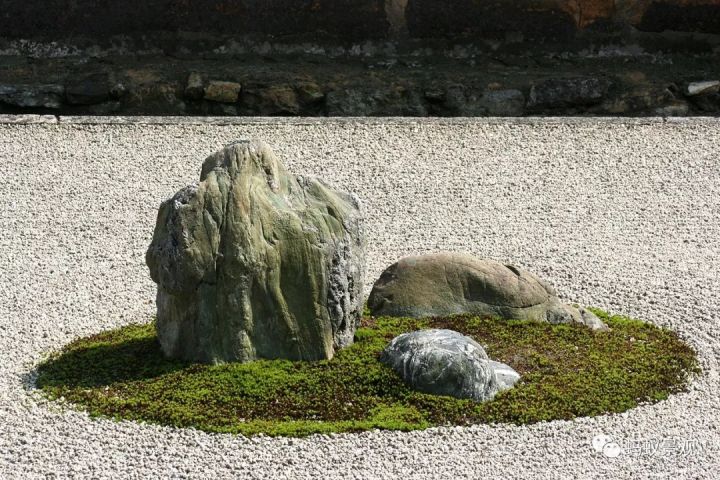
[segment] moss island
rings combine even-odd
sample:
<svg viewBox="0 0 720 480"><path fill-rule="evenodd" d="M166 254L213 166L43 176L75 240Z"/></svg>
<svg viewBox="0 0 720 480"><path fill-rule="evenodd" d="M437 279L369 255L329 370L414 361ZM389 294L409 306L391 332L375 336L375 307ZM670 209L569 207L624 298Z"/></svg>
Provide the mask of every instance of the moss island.
<svg viewBox="0 0 720 480"><path fill-rule="evenodd" d="M312 361L260 360L252 362L208 365L169 360L161 354L153 323L131 325L77 340L51 356L38 367L37 387L52 399L63 399L87 411L90 415L155 423L224 433L302 436L318 433L351 432L373 429L413 430L436 426L503 422L521 424L626 411L644 402L657 402L686 389L692 376L700 372L695 351L669 330L648 323L592 309L610 327L610 331L594 331L582 325L503 320L470 316L416 319L365 316L352 345L339 351L332 360ZM492 401L483 403L421 393L408 388L396 373L378 361L378 356L392 338L402 333L427 328L449 328L470 336L484 346L489 356L513 367L522 376L516 387L498 394Z"/></svg>

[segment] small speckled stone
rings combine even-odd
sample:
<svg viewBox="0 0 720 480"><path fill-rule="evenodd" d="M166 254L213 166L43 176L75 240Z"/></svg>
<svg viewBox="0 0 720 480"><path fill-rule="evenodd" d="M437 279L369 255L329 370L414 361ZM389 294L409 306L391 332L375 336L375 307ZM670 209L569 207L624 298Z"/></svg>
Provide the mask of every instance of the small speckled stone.
<svg viewBox="0 0 720 480"><path fill-rule="evenodd" d="M380 360L392 368L411 388L427 393L483 402L491 399L500 391L511 387L520 376L508 366L497 362L491 362L482 346L473 339L458 332L446 329L428 329L402 334L394 338L381 354ZM500 371L501 379L497 379L496 368Z"/></svg>

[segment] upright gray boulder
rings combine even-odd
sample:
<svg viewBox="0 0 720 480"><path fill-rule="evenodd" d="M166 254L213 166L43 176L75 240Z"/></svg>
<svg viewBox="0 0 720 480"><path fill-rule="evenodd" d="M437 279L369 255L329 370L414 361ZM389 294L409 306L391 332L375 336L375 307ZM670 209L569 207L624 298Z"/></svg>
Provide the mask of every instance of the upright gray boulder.
<svg viewBox="0 0 720 480"><path fill-rule="evenodd" d="M372 315L417 318L433 316L445 316L463 313L511 319L544 321L552 323L582 323L594 329L608 328L591 312L562 303L551 286L531 273L510 265L459 253L438 253L425 255L404 257L386 269L375 283L368 299L368 306Z"/></svg>
<svg viewBox="0 0 720 480"><path fill-rule="evenodd" d="M351 344L363 309L362 289L364 276L364 232L359 202L354 196L333 190L320 179L290 175L265 143L242 141L229 145L204 161L199 183L186 187L160 206L153 238L145 258L152 278L157 284L157 333L163 351L168 357L211 363L281 358L297 360L331 359L336 350Z"/></svg>

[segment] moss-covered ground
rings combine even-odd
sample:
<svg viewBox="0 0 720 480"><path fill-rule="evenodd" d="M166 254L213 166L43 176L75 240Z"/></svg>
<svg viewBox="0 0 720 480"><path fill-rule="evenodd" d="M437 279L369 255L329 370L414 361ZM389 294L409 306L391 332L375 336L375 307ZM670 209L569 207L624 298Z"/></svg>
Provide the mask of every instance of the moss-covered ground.
<svg viewBox="0 0 720 480"><path fill-rule="evenodd" d="M152 422L215 432L298 436L321 433L385 429L411 430L446 424L459 425L495 422L526 423L626 411L642 402L655 402L686 388L690 375L699 372L695 352L672 332L647 323L594 310L612 329L600 333L578 325L558 325L521 321L507 321L466 316L425 319L364 318L353 345L341 351L331 361L301 362L266 360L245 364L199 365L167 360L161 353L152 324L128 326L74 341L39 366L37 384L50 398L62 398L87 410L91 415ZM500 393L491 402L481 403L419 393L409 389L393 371L378 361L379 352L399 333L426 328L451 328L472 337L485 346L490 357L513 366L523 377L513 389Z"/></svg>

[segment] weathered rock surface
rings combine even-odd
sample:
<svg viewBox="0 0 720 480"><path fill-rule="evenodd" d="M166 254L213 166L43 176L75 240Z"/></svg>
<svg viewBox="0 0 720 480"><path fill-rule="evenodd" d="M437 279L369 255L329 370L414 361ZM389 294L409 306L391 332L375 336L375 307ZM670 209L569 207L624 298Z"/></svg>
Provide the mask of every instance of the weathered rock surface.
<svg viewBox="0 0 720 480"><path fill-rule="evenodd" d="M439 253L426 255L405 257L386 269L375 283L368 299L368 306L372 314L377 316L412 317L444 316L464 313L513 319L543 321L554 323L583 323L595 329L608 328L589 311L579 309L562 303L551 285L530 273L513 266L460 253Z"/></svg>
<svg viewBox="0 0 720 480"><path fill-rule="evenodd" d="M498 384L498 390L505 390L513 387L520 378L520 374L516 372L513 368L503 363L491 360L488 362L495 373Z"/></svg>
<svg viewBox="0 0 720 480"><path fill-rule="evenodd" d="M395 337L382 353L380 360L395 370L411 388L427 393L484 401L492 399L498 391L512 387L520 376L506 365L491 361L481 345L471 338L454 331L445 329L431 329L407 333ZM500 371L500 381L496 369Z"/></svg>
<svg viewBox="0 0 720 480"><path fill-rule="evenodd" d="M684 116L688 114L689 110L689 106L687 102L679 100L674 100L668 104L661 107L658 107L655 111L656 114L660 116Z"/></svg>
<svg viewBox="0 0 720 480"><path fill-rule="evenodd" d="M579 311L582 321L586 325L596 330L603 330L609 328L602 321L602 320L593 313L585 308L579 307L577 310Z"/></svg>
<svg viewBox="0 0 720 480"><path fill-rule="evenodd" d="M237 102L242 87L238 82L218 81L213 80L208 83L204 93L204 98L211 101L223 103L233 103Z"/></svg>
<svg viewBox="0 0 720 480"><path fill-rule="evenodd" d="M60 85L51 84L31 85L23 84L21 85L0 85L0 102L17 107L36 108L47 108L56 109L61 107L64 94L64 88Z"/></svg>
<svg viewBox="0 0 720 480"><path fill-rule="evenodd" d="M569 106L586 106L600 103L608 91L610 84L606 79L590 77L588 78L554 78L542 81L531 87L527 105L530 109L543 108L561 108Z"/></svg>
<svg viewBox="0 0 720 480"><path fill-rule="evenodd" d="M103 73L96 73L84 77L67 85L65 89L66 99L69 104L76 105L91 105L104 102L110 98L110 87L108 75Z"/></svg>
<svg viewBox="0 0 720 480"><path fill-rule="evenodd" d="M198 100L203 98L205 94L205 88L204 81L201 74L197 72L191 72L188 77L186 84L184 93L187 98L194 100Z"/></svg>
<svg viewBox="0 0 720 480"><path fill-rule="evenodd" d="M688 84L687 89L687 95L691 96L714 93L718 92L720 89L720 81L713 80L711 81L704 81L692 82Z"/></svg>
<svg viewBox="0 0 720 480"><path fill-rule="evenodd" d="M701 112L717 112L720 108L720 81L714 80L691 82L687 85L686 91L686 95L695 109Z"/></svg>
<svg viewBox="0 0 720 480"><path fill-rule="evenodd" d="M521 116L524 110L525 100L524 95L519 90L511 89L505 90L490 90L485 92L480 100L480 105L486 110L486 114L493 116Z"/></svg>
<svg viewBox="0 0 720 480"><path fill-rule="evenodd" d="M720 112L720 92L711 92L711 93L699 95L691 97L692 103L695 108L699 111L703 113Z"/></svg>
<svg viewBox="0 0 720 480"><path fill-rule="evenodd" d="M244 108L250 112L255 111L261 111L266 112L270 115L298 115L302 109L299 101L297 92L291 87L287 85L280 85L266 88L258 88L246 89L243 93L243 100Z"/></svg>
<svg viewBox="0 0 720 480"><path fill-rule="evenodd" d="M374 116L379 115L402 116L424 116L428 113L417 92L400 87L384 87L377 89L352 89L334 90L327 93L325 109L328 116Z"/></svg>
<svg viewBox="0 0 720 480"><path fill-rule="evenodd" d="M289 174L266 144L243 141L229 145L205 160L199 183L188 186L161 205L154 234L146 259L153 280L158 284L157 303L157 332L163 351L170 357L205 362L249 361L261 358L284 358L298 360L330 359L336 350L351 344L363 307L362 289L364 274L364 235L359 202L354 196L333 190L321 180Z"/></svg>

